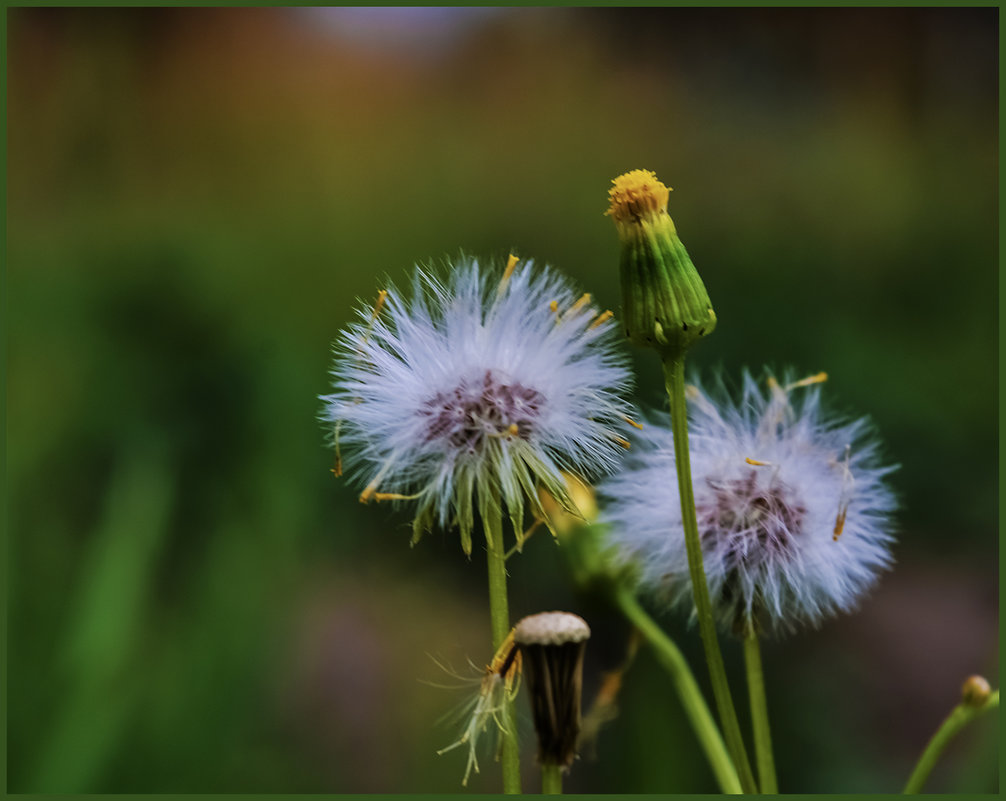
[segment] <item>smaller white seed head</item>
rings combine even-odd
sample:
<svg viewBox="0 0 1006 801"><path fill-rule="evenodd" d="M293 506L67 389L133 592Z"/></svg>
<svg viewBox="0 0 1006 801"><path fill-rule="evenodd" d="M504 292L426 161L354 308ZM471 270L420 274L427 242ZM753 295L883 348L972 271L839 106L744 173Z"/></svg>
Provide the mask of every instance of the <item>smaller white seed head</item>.
<svg viewBox="0 0 1006 801"><path fill-rule="evenodd" d="M722 387L709 397L697 386L689 391L689 446L698 530L711 601L722 626L739 634L756 624L781 634L803 625L815 626L831 615L852 610L892 562L892 515L897 504L886 477L894 468L882 462L873 432L865 419L837 419L823 409L819 395L825 373L798 381L768 381L766 387L745 372L740 397L732 400ZM689 610L694 608L680 497L676 489L675 457L672 432L655 423L638 433L626 467L598 488L607 505L602 521L611 525L609 539L622 563L635 567L640 585Z"/></svg>
<svg viewBox="0 0 1006 801"><path fill-rule="evenodd" d="M563 612L545 612L526 617L519 621L514 632L514 640L520 645L538 645L555 646L586 641L590 636L589 626L582 618L574 614Z"/></svg>

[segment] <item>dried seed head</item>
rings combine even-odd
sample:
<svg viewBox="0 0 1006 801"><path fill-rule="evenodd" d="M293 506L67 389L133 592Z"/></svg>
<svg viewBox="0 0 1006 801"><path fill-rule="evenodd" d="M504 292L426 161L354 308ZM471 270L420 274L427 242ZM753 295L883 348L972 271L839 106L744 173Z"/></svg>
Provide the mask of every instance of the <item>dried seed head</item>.
<svg viewBox="0 0 1006 801"><path fill-rule="evenodd" d="M590 629L580 616L562 612L547 612L524 618L515 626L514 639L521 649L539 745L538 757L541 764L569 767L576 757L576 746L581 726L581 700L583 656Z"/></svg>
<svg viewBox="0 0 1006 801"><path fill-rule="evenodd" d="M514 639L521 646L539 645L546 646L558 646L570 643L581 643L590 637L590 630L586 622L580 617L574 614L563 612L545 612L525 617L515 626Z"/></svg>

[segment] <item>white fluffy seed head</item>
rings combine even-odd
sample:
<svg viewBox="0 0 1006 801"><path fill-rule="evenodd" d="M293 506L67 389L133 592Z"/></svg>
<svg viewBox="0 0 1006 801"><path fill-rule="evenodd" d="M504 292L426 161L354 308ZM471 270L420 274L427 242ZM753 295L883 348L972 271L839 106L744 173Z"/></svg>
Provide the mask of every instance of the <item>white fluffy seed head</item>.
<svg viewBox="0 0 1006 801"><path fill-rule="evenodd" d="M746 373L739 402L710 400L698 387L689 391L690 457L698 527L710 594L721 623L739 632L759 622L778 632L802 625L817 625L824 617L852 609L891 561L891 515L897 504L884 478L895 468L881 466L867 420L835 421L821 410L818 379L781 385L770 379L764 390ZM642 586L692 609L692 595L671 432L660 424L650 424L636 437L628 468L604 483L600 493L607 503L605 518L612 526L611 539L621 559L633 564Z"/></svg>
<svg viewBox="0 0 1006 801"><path fill-rule="evenodd" d="M514 641L520 645L560 645L583 642L590 637L590 628L582 618L572 613L560 612L545 612L526 617L519 621L514 630Z"/></svg>
<svg viewBox="0 0 1006 801"><path fill-rule="evenodd" d="M538 486L567 501L561 470L592 478L613 470L624 451L628 405L623 398L631 376L615 343L613 323L552 270L512 258L505 271L482 268L473 258L460 261L444 283L429 271L417 269L409 295L389 286L378 307L361 308L358 321L343 332L335 345L334 392L323 399L322 418L332 432L338 456L345 454L349 471L366 485L360 500L415 500L414 541L434 525L459 527L464 550L470 554L474 512L497 515L503 502L519 532L526 499L539 513Z"/></svg>

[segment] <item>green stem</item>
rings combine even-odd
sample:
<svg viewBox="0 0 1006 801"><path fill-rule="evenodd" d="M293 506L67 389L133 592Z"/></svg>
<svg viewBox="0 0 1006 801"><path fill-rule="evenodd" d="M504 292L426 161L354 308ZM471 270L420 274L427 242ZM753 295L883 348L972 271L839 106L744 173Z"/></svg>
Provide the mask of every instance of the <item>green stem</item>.
<svg viewBox="0 0 1006 801"><path fill-rule="evenodd" d="M760 649L759 638L752 625L744 641L744 652L752 720L752 724L759 785L763 794L778 794L777 780L773 756Z"/></svg>
<svg viewBox="0 0 1006 801"><path fill-rule="evenodd" d="M751 794L758 791L746 752L742 735L727 680L725 667L717 638L714 618L704 570L695 509L690 466L684 380L684 359L682 355L675 357L665 357L663 361L666 387L670 402L672 429L685 540L697 617L716 704L728 750L738 771L744 791Z"/></svg>
<svg viewBox="0 0 1006 801"><path fill-rule="evenodd" d="M510 626L507 594L505 558L503 539L503 513L497 494L491 501L483 506L483 518L487 547L488 576L490 611L493 648L495 653L509 634ZM512 702L506 701L503 713L505 728L502 737L501 760L504 794L521 794L519 754L513 715Z"/></svg>
<svg viewBox="0 0 1006 801"><path fill-rule="evenodd" d="M557 765L542 764L541 769L542 773L541 794L562 794L562 780L561 767Z"/></svg>
<svg viewBox="0 0 1006 801"><path fill-rule="evenodd" d="M654 649L658 659L670 675L687 716L703 749L722 792L733 794L743 793L742 785L715 722L684 656L674 643L639 604L635 597L626 589L619 589L615 596L618 606Z"/></svg>
<svg viewBox="0 0 1006 801"><path fill-rule="evenodd" d="M960 730L972 720L990 710L997 708L999 704L999 689L992 693L984 704L977 707L958 703L930 740L922 754L905 787L903 794L917 794L921 791L932 770L949 742Z"/></svg>

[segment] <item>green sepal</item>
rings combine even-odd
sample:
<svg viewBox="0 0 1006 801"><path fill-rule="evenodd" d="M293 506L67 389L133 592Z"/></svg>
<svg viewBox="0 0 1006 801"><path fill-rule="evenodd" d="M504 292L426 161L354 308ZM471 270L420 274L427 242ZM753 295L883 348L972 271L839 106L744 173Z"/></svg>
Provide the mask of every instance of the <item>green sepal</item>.
<svg viewBox="0 0 1006 801"><path fill-rule="evenodd" d="M608 543L607 532L608 526L604 524L585 524L580 526L569 536L563 538L562 544L571 570L574 582L583 590L594 589L606 593L612 593L620 587L631 587L636 583L634 575L638 569L633 563L620 563L616 560L613 549Z"/></svg>
<svg viewBox="0 0 1006 801"><path fill-rule="evenodd" d="M620 269L623 302L622 319L626 335L636 345L658 349L663 355L682 355L696 342L713 331L716 325L716 317L705 286L676 232L673 222L665 213L638 222L623 240Z"/></svg>
<svg viewBox="0 0 1006 801"><path fill-rule="evenodd" d="M421 505L412 523L412 537L410 541L410 546L413 547L418 544L424 534L428 532L432 529L434 521L434 515L432 507L428 505Z"/></svg>
<svg viewBox="0 0 1006 801"><path fill-rule="evenodd" d="M470 471L464 471L458 478L458 487L456 491L456 504L457 508L456 521L459 529L462 548L466 556L471 556L473 546L472 539L472 532L474 525L473 495L474 485L474 474Z"/></svg>
<svg viewBox="0 0 1006 801"><path fill-rule="evenodd" d="M486 527L486 521L500 519L499 525L502 527L502 508L498 498L498 492L491 491L490 483L491 479L487 480L479 481L477 486L478 506L479 513L483 521L483 526Z"/></svg>
<svg viewBox="0 0 1006 801"><path fill-rule="evenodd" d="M512 527L516 540L516 552L522 553L523 542L522 538L524 513L523 493L517 492L511 497L505 499Z"/></svg>
<svg viewBox="0 0 1006 801"><path fill-rule="evenodd" d="M547 493L553 496L563 509L574 516L579 517L580 513L570 498L563 481L555 481L549 469L535 454L533 450L529 449L521 455L531 472ZM533 485L530 474L525 471L517 471L526 495L532 502L534 511L545 524L554 539L558 539L558 534L551 521L541 504L537 488Z"/></svg>

